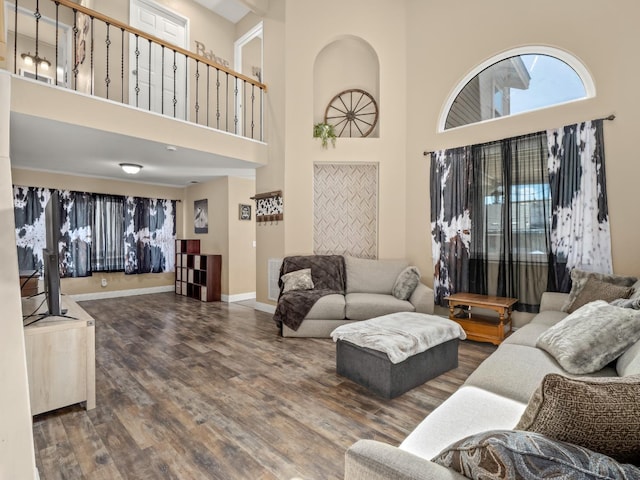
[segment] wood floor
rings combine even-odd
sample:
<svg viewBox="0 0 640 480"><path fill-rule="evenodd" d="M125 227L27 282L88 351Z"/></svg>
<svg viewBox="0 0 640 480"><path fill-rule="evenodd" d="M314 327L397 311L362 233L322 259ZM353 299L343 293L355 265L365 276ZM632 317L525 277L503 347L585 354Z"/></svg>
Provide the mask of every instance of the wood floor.
<svg viewBox="0 0 640 480"><path fill-rule="evenodd" d="M393 400L380 399L335 372L335 344L329 339L282 339L269 315L238 304L204 303L169 293L158 294L81 302L81 306L96 319L97 409L87 412L79 405L34 417L35 460L42 480L71 479L339 479L343 477L345 450L360 438L376 439L396 445L435 407L448 397L495 347L467 341L461 343L459 367Z"/></svg>

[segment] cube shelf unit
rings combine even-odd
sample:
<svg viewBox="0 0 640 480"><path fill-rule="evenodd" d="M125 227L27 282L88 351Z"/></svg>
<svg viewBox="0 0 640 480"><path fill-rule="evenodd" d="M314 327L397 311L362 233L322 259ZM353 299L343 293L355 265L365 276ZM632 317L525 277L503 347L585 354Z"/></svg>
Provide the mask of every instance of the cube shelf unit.
<svg viewBox="0 0 640 480"><path fill-rule="evenodd" d="M175 293L206 302L221 301L221 272L222 260L221 255L205 254L200 254L200 240L194 239L178 239L176 244Z"/></svg>

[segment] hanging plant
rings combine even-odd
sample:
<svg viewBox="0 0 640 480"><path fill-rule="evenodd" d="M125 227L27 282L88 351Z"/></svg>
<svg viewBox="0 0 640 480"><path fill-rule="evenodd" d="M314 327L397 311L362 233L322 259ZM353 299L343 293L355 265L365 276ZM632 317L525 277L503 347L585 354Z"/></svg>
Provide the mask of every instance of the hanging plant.
<svg viewBox="0 0 640 480"><path fill-rule="evenodd" d="M328 148L328 143L330 139L333 147L335 148L336 140L337 136L335 132L334 126L326 123L318 123L314 125L313 134L314 138L321 138L321 144L323 148Z"/></svg>

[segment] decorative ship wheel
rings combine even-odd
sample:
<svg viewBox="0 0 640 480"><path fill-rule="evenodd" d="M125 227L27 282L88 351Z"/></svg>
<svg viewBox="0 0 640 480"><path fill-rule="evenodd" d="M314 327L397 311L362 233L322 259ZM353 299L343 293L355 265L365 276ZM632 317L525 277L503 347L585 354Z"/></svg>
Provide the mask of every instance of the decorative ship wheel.
<svg viewBox="0 0 640 480"><path fill-rule="evenodd" d="M377 104L373 97L367 92L361 89L348 89L336 95L329 103L325 112L325 123L333 125L337 136L340 137L367 137L373 130L377 122L378 116L378 109Z"/></svg>

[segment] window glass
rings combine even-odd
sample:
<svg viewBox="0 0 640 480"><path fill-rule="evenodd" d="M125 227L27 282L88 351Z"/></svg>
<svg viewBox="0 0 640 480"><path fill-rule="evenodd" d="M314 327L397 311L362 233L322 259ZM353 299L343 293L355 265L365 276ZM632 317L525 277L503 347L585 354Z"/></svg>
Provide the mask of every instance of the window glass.
<svg viewBox="0 0 640 480"><path fill-rule="evenodd" d="M482 71L466 84L457 96L448 113L445 125L446 129L479 122L490 119L529 111L583 98L587 96L583 81L573 68L563 61L553 56L541 54L524 54L510 57L495 63Z"/></svg>

